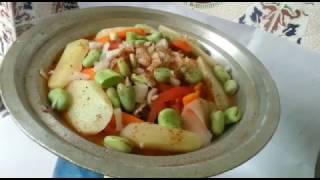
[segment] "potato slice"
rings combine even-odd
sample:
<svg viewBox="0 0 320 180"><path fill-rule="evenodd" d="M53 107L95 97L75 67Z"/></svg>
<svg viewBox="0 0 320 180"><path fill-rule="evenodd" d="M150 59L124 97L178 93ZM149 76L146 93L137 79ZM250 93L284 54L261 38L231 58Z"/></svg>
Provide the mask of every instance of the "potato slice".
<svg viewBox="0 0 320 180"><path fill-rule="evenodd" d="M74 128L80 133L84 135L93 135L98 133L102 131L108 124L111 120L113 112L113 108L111 103L106 94L103 90L95 81L89 80L74 80L67 86L67 90L70 94L72 100L71 105L67 112L67 120L71 125Z"/></svg>
<svg viewBox="0 0 320 180"><path fill-rule="evenodd" d="M196 150L202 147L202 142L200 138L197 134L190 132L178 129L169 128L165 128L155 124L143 123L132 123L127 126L121 131L121 136L129 139L135 143L139 148L144 149L150 149L167 151L172 152L188 152Z"/></svg>
<svg viewBox="0 0 320 180"><path fill-rule="evenodd" d="M227 96L225 93L223 88L218 80L213 74L209 64L202 58L199 56L197 60L197 62L203 74L204 80L210 89L210 93L213 95L216 105L219 110L224 110L229 107L229 101Z"/></svg>
<svg viewBox="0 0 320 180"><path fill-rule="evenodd" d="M212 137L212 135L208 128L209 126L209 115L214 106L214 104L213 103L203 99L199 98L195 100L186 105L183 109L182 113L181 113L183 128L184 129L188 131L193 132L199 135L200 135L202 141L204 145L209 145L211 141Z"/></svg>
<svg viewBox="0 0 320 180"><path fill-rule="evenodd" d="M71 43L67 44L67 45L55 69L52 75L50 76L48 84L49 88L53 89L54 88L63 88L70 82L70 78L73 73L76 72L80 72L82 68L82 62L86 55L89 50L89 44L88 40L82 39L71 42Z"/></svg>

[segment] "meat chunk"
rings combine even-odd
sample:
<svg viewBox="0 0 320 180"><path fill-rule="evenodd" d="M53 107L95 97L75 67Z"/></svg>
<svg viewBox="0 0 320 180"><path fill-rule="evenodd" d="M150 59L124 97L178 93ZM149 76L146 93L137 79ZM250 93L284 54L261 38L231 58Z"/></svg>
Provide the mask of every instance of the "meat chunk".
<svg viewBox="0 0 320 180"><path fill-rule="evenodd" d="M137 47L136 50L136 54L137 62L141 65L146 67L150 65L151 63L151 58L146 48L144 47Z"/></svg>

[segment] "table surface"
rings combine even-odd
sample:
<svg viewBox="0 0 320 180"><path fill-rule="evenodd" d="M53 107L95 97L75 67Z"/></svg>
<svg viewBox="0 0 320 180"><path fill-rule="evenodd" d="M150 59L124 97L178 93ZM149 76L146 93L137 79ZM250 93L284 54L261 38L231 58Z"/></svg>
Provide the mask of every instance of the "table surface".
<svg viewBox="0 0 320 180"><path fill-rule="evenodd" d="M245 46L258 57L270 72L274 79L277 85L281 99L281 120L278 128L270 143L256 156L242 165L232 170L218 176L219 177L314 177L316 160L317 155L320 148L319 134L320 121L318 117L318 107L316 103L320 101L318 94L320 87L320 54L311 51L307 51L296 45L279 38L266 34L249 27L225 21L211 16L209 21L209 16L202 15L194 12L187 15L222 30L227 34L232 37ZM0 162L5 162L0 164L0 177L51 177L53 169L55 165L56 157L52 154L35 143L23 134L8 116L5 118L0 118ZM86 7L106 5L105 3L80 3L80 7ZM162 10L174 10L178 13L183 14L184 10L162 5ZM157 3L147 6L151 8L160 7Z"/></svg>

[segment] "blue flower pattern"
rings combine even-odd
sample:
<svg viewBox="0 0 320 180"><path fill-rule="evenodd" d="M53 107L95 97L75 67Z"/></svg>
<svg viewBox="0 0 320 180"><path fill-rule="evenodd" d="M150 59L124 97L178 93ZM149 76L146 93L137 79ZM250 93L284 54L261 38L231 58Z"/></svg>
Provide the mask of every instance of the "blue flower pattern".
<svg viewBox="0 0 320 180"><path fill-rule="evenodd" d="M244 24L253 26L258 27L262 29L264 29L264 24L266 24L266 16L268 16L269 10L265 10L265 7L266 6L272 6L278 10L280 9L278 8L282 8L285 9L286 8L290 10L292 7L290 3L285 3L285 8L282 6L284 3L257 3L251 7L248 12L245 13L237 19L239 24ZM287 37L287 38L292 40L298 44L301 44L302 40L301 33L299 32L304 30L304 26L298 22L291 22L289 21L293 19L287 20L284 18L281 20L286 22L280 25L284 28L279 31L275 33L277 34L281 37ZM295 11L301 11L304 17L309 15L299 9ZM289 17L292 18L293 14ZM264 6L264 4L268 4L267 5Z"/></svg>
<svg viewBox="0 0 320 180"><path fill-rule="evenodd" d="M32 10L32 2L24 2L23 7L24 5L24 9L27 9Z"/></svg>
<svg viewBox="0 0 320 180"><path fill-rule="evenodd" d="M302 38L300 38L302 37L298 38L297 43L300 44L301 44L301 42Z"/></svg>
<svg viewBox="0 0 320 180"><path fill-rule="evenodd" d="M245 14L239 18L239 23L241 24L245 24L245 19L246 15Z"/></svg>
<svg viewBox="0 0 320 180"><path fill-rule="evenodd" d="M257 7L254 7L254 10L250 16L250 18L253 22L258 23L262 22L261 21L261 18L263 14Z"/></svg>
<svg viewBox="0 0 320 180"><path fill-rule="evenodd" d="M296 35L296 29L301 25L297 24L293 24L289 23L286 28L282 31L286 36L292 36Z"/></svg>

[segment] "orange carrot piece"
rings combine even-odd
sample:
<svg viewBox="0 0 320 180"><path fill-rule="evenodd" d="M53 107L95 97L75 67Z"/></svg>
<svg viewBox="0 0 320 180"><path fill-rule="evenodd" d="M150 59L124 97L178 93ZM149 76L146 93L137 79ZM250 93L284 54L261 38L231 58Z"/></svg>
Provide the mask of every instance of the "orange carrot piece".
<svg viewBox="0 0 320 180"><path fill-rule="evenodd" d="M140 123L144 122L144 121L133 115L127 114L129 113L122 112L122 123L124 127L131 123Z"/></svg>
<svg viewBox="0 0 320 180"><path fill-rule="evenodd" d="M185 53L190 53L192 52L192 48L188 43L186 40L182 39L178 38L180 39L175 39L172 41L171 42L171 47L175 48L173 49L178 49L184 52Z"/></svg>
<svg viewBox="0 0 320 180"><path fill-rule="evenodd" d="M130 31L133 32L137 34L142 36L146 35L145 31L143 30L145 29L139 28L134 28Z"/></svg>
<svg viewBox="0 0 320 180"><path fill-rule="evenodd" d="M203 84L201 82L199 83L194 86L194 90L197 91L201 91L202 89Z"/></svg>
<svg viewBox="0 0 320 180"><path fill-rule="evenodd" d="M90 80L94 80L95 78L95 73L94 68L86 68L82 70L81 73L88 75Z"/></svg>
<svg viewBox="0 0 320 180"><path fill-rule="evenodd" d="M126 38L126 31L121 31L117 33L118 37L122 40L125 40Z"/></svg>
<svg viewBox="0 0 320 180"><path fill-rule="evenodd" d="M144 122L144 121L132 115L128 114L124 112L122 112L122 123L123 127L124 127L131 123L140 123ZM120 132L116 130L116 123L115 116L113 115L111 120L107 126L103 131L102 133L105 135L115 135L119 133Z"/></svg>
<svg viewBox="0 0 320 180"><path fill-rule="evenodd" d="M199 83L194 86L194 88L195 92L199 92L199 96L202 97L204 96L204 89L203 91L204 86L202 82Z"/></svg>
<svg viewBox="0 0 320 180"><path fill-rule="evenodd" d="M118 37L123 40L126 39L126 32L133 32L137 34L138 35L144 36L146 34L144 30L141 28L131 28L118 32L117 33Z"/></svg>
<svg viewBox="0 0 320 180"><path fill-rule="evenodd" d="M191 93L183 97L182 102L183 100L183 105L185 106L194 100L200 97L200 92L198 91Z"/></svg>
<svg viewBox="0 0 320 180"><path fill-rule="evenodd" d="M109 42L110 40L109 36L104 36L106 37L103 37L96 39L96 41L104 44L105 43Z"/></svg>

